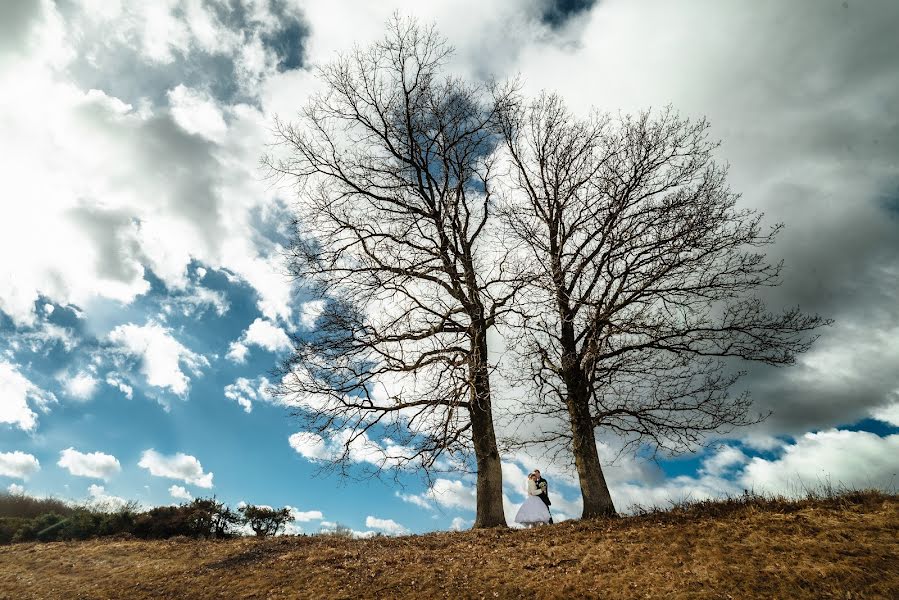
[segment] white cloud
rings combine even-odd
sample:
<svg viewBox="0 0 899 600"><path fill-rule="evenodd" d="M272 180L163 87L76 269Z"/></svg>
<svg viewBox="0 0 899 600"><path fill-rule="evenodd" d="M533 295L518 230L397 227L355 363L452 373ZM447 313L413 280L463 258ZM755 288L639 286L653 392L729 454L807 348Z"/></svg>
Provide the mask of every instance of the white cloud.
<svg viewBox="0 0 899 600"><path fill-rule="evenodd" d="M749 448L760 451L770 451L779 448L783 442L779 439L777 437L757 432L751 432L742 437L740 441Z"/></svg>
<svg viewBox="0 0 899 600"><path fill-rule="evenodd" d="M34 353L41 353L46 351L51 347L57 344L61 345L66 352L70 351L78 345L78 341L75 336L74 332L70 329L51 323L44 321L36 324L34 329L29 331L27 330L14 334L13 338L19 340L28 345L29 349Z"/></svg>
<svg viewBox="0 0 899 600"><path fill-rule="evenodd" d="M220 291L213 290L191 282L183 293L174 294L165 299L161 306L163 315L167 316L174 313L184 317L191 317L202 313L208 308L212 308L217 316L222 316L230 310L230 305L225 294Z"/></svg>
<svg viewBox="0 0 899 600"><path fill-rule="evenodd" d="M404 535L410 533L409 529L390 519L382 519L372 516L367 516L365 524L368 528L383 532L389 535Z"/></svg>
<svg viewBox="0 0 899 600"><path fill-rule="evenodd" d="M278 535L300 535L304 533L303 527L295 522L289 522L284 525L283 529L279 531Z"/></svg>
<svg viewBox="0 0 899 600"><path fill-rule="evenodd" d="M318 319L324 310L325 306L325 302L322 300L316 300L303 303L300 313L300 324L307 329L313 329Z"/></svg>
<svg viewBox="0 0 899 600"><path fill-rule="evenodd" d="M889 424L895 427L899 427L899 401L886 406L874 409L871 414L873 418Z"/></svg>
<svg viewBox="0 0 899 600"><path fill-rule="evenodd" d="M432 510L435 508L433 503L426 497L422 494L408 494L398 491L395 492L396 497L401 499L402 501L407 502L428 510Z"/></svg>
<svg viewBox="0 0 899 600"><path fill-rule="evenodd" d="M437 478L432 485L423 495L424 499L429 499L446 508L455 508L467 510L474 510L476 506L476 492L475 487L458 480L450 480L442 478Z"/></svg>
<svg viewBox="0 0 899 600"><path fill-rule="evenodd" d="M193 497L189 491L182 486L176 485L171 485L168 489L170 496L174 499L192 501Z"/></svg>
<svg viewBox="0 0 899 600"><path fill-rule="evenodd" d="M450 531L461 531L467 529L472 525L472 521L457 516L453 518L449 527Z"/></svg>
<svg viewBox="0 0 899 600"><path fill-rule="evenodd" d="M37 458L30 454L19 451L0 453L0 476L26 479L31 475L40 470L40 464Z"/></svg>
<svg viewBox="0 0 899 600"><path fill-rule="evenodd" d="M114 511L124 507L128 502L126 499L116 496L108 494L103 486L93 484L89 486L88 491L91 503L94 507L101 510Z"/></svg>
<svg viewBox="0 0 899 600"><path fill-rule="evenodd" d="M206 358L191 351L174 338L170 329L152 322L141 327L132 323L117 326L108 336L109 341L113 343L119 352L139 359L141 364L141 372L145 375L147 383L152 386L169 390L178 395L184 396L188 392L190 378L182 371L182 364L195 374L199 373L200 368L209 364Z"/></svg>
<svg viewBox="0 0 899 600"><path fill-rule="evenodd" d="M275 399L268 393L267 389L270 384L267 378L261 376L253 380L241 377L237 379L234 383L225 386L224 391L225 397L236 402L249 414L252 410L252 405L253 401L273 402Z"/></svg>
<svg viewBox="0 0 899 600"><path fill-rule="evenodd" d="M119 389L129 400L133 399L133 387L125 382L115 373L109 373L106 377L106 381L107 385Z"/></svg>
<svg viewBox="0 0 899 600"><path fill-rule="evenodd" d="M323 513L317 510L303 511L291 506L285 506L290 511L292 520L299 522L307 522L315 520L323 520Z"/></svg>
<svg viewBox="0 0 899 600"><path fill-rule="evenodd" d="M63 377L63 384L67 395L72 398L79 400L89 400L95 394L99 381L90 373L81 371L70 377Z"/></svg>
<svg viewBox="0 0 899 600"><path fill-rule="evenodd" d="M71 475L89 477L107 480L121 471L121 465L115 456L98 452L82 453L71 447L61 451L57 465L68 470Z"/></svg>
<svg viewBox="0 0 899 600"><path fill-rule="evenodd" d="M147 469L154 476L181 480L187 483L203 488L213 488L213 473L204 473L200 461L193 456L180 453L170 456L165 456L152 449L144 451L137 466Z"/></svg>
<svg viewBox="0 0 899 600"><path fill-rule="evenodd" d="M36 321L35 304L42 296L55 305L89 307L95 298L110 299L126 304L150 290L148 267L171 289L184 288L186 266L194 259L211 268L228 270L255 289L260 310L269 318L289 319L291 282L280 275L279 247L259 231L258 210L276 203L275 194L258 176L256 161L268 136L264 113L248 104L226 106L178 71L219 51L224 64L258 46L258 35L223 26L212 8L198 3L123 3L117 11L106 10L110 3L85 2L83 11L74 6L63 18L55 4L44 2L38 10L27 52L4 55L0 65L1 113L10 117L3 122L0 149L5 196L16 197L15 218L0 220L0 309L21 326ZM262 78L275 72L274 50L263 47L264 57L240 61L238 81L254 86L243 91L255 96ZM185 81L188 87L146 89L160 81ZM39 229L56 243L51 248L30 233ZM77 83L87 70L94 90ZM150 96L136 109L127 102ZM133 94L130 101L115 98L115 94ZM152 103L170 103L170 110Z"/></svg>
<svg viewBox="0 0 899 600"><path fill-rule="evenodd" d="M228 353L227 351L226 357L233 362L240 364L245 363L249 349L247 346L239 341L230 342Z"/></svg>
<svg viewBox="0 0 899 600"><path fill-rule="evenodd" d="M307 459L318 460L324 460L330 458L332 453L328 448L322 436L308 432L300 432L292 434L288 439L290 446L298 453Z"/></svg>
<svg viewBox="0 0 899 600"><path fill-rule="evenodd" d="M347 430L335 431L328 439L318 434L310 432L300 432L293 434L289 437L289 444L301 455L310 460L334 460L344 455L346 443L350 444L347 454L348 460L355 463L374 465L380 468L391 468L398 467L403 464L402 457L410 455L410 448L395 444L392 440L385 438L380 443L371 439L364 433L354 436L352 432Z"/></svg>
<svg viewBox="0 0 899 600"><path fill-rule="evenodd" d="M237 363L243 363L249 350L249 346L255 346L260 347L270 352L276 352L291 349L291 342L285 331L267 319L256 318L238 340L231 343L226 357Z"/></svg>
<svg viewBox="0 0 899 600"><path fill-rule="evenodd" d="M773 460L756 457L749 461L739 478L743 487L757 491L791 495L803 495L805 488L816 489L823 485L831 484L835 487L893 489L899 478L899 433L882 437L870 432L833 429L816 433L808 433L797 439L795 443L786 445L781 456Z"/></svg>
<svg viewBox="0 0 899 600"><path fill-rule="evenodd" d="M288 337L284 330L278 327L268 320L257 318L253 322L244 333L244 341L249 345L256 345L270 352L274 352L289 349L291 345Z"/></svg>
<svg viewBox="0 0 899 600"><path fill-rule="evenodd" d="M17 484L13 483L8 486L7 491L10 495L20 496L25 495L25 490L24 486Z"/></svg>
<svg viewBox="0 0 899 600"><path fill-rule="evenodd" d="M718 450L704 460L702 470L707 473L713 476L720 476L724 474L729 470L746 463L749 459L741 450L732 446L724 445L716 449Z"/></svg>
<svg viewBox="0 0 899 600"><path fill-rule="evenodd" d="M221 109L215 101L206 93L179 84L176 88L169 90L168 95L173 117L180 127L189 133L199 135L215 142L222 142L227 132L227 126Z"/></svg>
<svg viewBox="0 0 899 600"><path fill-rule="evenodd" d="M0 416L0 423L8 423L26 431L33 431L37 424L37 413L30 407L33 406L43 412L47 412L49 403L57 401L54 394L46 392L34 384L20 373L17 366L5 361L0 360Z"/></svg>

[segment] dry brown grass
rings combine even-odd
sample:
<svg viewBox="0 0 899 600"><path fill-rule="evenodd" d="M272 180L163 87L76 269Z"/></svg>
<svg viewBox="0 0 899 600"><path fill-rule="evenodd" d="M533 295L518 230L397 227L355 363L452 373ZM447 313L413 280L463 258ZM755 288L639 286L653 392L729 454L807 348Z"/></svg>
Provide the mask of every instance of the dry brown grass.
<svg viewBox="0 0 899 600"><path fill-rule="evenodd" d="M794 502L759 500L703 504L621 519L563 523L531 530L490 530L365 540L318 537L208 541L179 540L157 541L130 540L14 545L0 548L0 598L48 598L513 598L835 598L846 599L899 598L899 497L873 493L856 493L835 498Z"/></svg>

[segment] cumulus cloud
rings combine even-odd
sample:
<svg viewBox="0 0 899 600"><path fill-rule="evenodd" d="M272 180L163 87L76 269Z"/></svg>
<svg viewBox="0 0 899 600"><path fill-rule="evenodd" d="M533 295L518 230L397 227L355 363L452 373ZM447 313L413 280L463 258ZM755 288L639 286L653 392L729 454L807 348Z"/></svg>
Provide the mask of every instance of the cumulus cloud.
<svg viewBox="0 0 899 600"><path fill-rule="evenodd" d="M7 423L26 431L33 431L37 425L37 414L33 408L44 412L48 412L48 405L57 401L53 393L45 391L33 383L20 372L18 366L0 359L0 396L3 400L0 404L0 423Z"/></svg>
<svg viewBox="0 0 899 600"><path fill-rule="evenodd" d="M899 433L882 437L870 432L832 429L815 433L808 433L797 439L795 443L786 445L778 458L773 460L755 457L748 462L738 480L745 487L756 491L790 495L802 495L806 488L815 490L824 485L832 485L836 488L862 489L873 488L885 490L894 489L899 478Z"/></svg>
<svg viewBox="0 0 899 600"><path fill-rule="evenodd" d="M225 397L236 402L243 408L246 413L251 413L253 401L273 402L274 398L267 391L270 383L266 377L261 376L253 380L241 377L237 379L234 383L225 386L224 391Z"/></svg>
<svg viewBox="0 0 899 600"><path fill-rule="evenodd" d="M99 452L82 453L71 447L61 451L57 465L68 470L71 475L89 477L107 480L121 471L121 465L115 456Z"/></svg>
<svg viewBox="0 0 899 600"><path fill-rule="evenodd" d="M173 499L190 501L193 500L193 496L187 489L182 486L177 485L173 485L168 488L170 495Z"/></svg>
<svg viewBox="0 0 899 600"><path fill-rule="evenodd" d="M289 444L295 451L305 458L315 460L324 460L330 458L333 452L328 448L323 437L319 435L309 432L297 432L288 437Z"/></svg>
<svg viewBox="0 0 899 600"><path fill-rule="evenodd" d="M37 458L30 454L18 451L0 453L0 476L25 479L40 470L40 464Z"/></svg>
<svg viewBox="0 0 899 600"><path fill-rule="evenodd" d="M289 445L298 453L309 460L318 461L337 460L346 453L346 458L353 463L372 465L378 468L396 468L405 464L403 458L411 453L409 448L397 444L388 438L378 441L370 439L367 434L363 433L354 436L350 430L341 430L326 438L316 433L308 432L298 432L288 437Z"/></svg>
<svg viewBox="0 0 899 600"><path fill-rule="evenodd" d="M365 524L368 528L385 533L389 535L405 535L410 533L409 529L390 519L383 519L372 516L367 516Z"/></svg>
<svg viewBox="0 0 899 600"><path fill-rule="evenodd" d="M172 291L187 286L187 265L194 260L231 273L255 288L259 309L269 318L290 318L290 282L279 276L276 244L261 232L270 225L254 221L260 207L274 203L273 193L257 179L256 162L267 136L263 112L250 104L264 78L277 73L284 49L301 46L302 29L298 10L281 3L261 3L252 11L231 11L212 3L165 3L146 8L143 3L91 4L42 2L21 22L28 52L0 59L0 85L11 92L0 98L0 112L11 117L3 122L0 149L6 194L17 198L16 218L0 221L0 309L21 326L35 322L37 302L42 296L54 304L87 307L97 298L129 303L149 290L149 269ZM28 233L37 230L57 243L50 247Z"/></svg>
<svg viewBox="0 0 899 600"><path fill-rule="evenodd" d="M88 493L91 505L99 510L114 511L122 508L128 504L127 500L118 496L108 494L103 486L93 484L88 487Z"/></svg>
<svg viewBox="0 0 899 600"><path fill-rule="evenodd" d="M423 494L407 494L396 490L395 496L405 502L407 502L428 510L432 510L435 508L433 503Z"/></svg>
<svg viewBox="0 0 899 600"><path fill-rule="evenodd" d="M71 377L63 376L63 384L67 395L71 398L83 401L88 400L93 397L97 389L99 381L90 373L84 371L80 371Z"/></svg>
<svg viewBox="0 0 899 600"><path fill-rule="evenodd" d="M256 318L238 340L231 343L227 357L234 362L241 363L245 361L250 346L260 347L270 352L277 352L291 349L291 342L285 331L267 319Z"/></svg>
<svg viewBox="0 0 899 600"><path fill-rule="evenodd" d="M876 419L889 424L895 427L899 427L899 401L886 406L880 407L873 410L871 416Z"/></svg>
<svg viewBox="0 0 899 600"><path fill-rule="evenodd" d="M169 90L168 94L172 115L179 126L189 133L199 135L212 141L221 142L227 131L227 126L222 111L217 102L204 92L186 87L180 83L176 88Z"/></svg>
<svg viewBox="0 0 899 600"><path fill-rule="evenodd" d="M138 465L146 469L154 476L180 480L192 485L203 488L213 488L213 473L205 473L199 460L193 456L178 452L171 456L162 455L153 449L144 450Z"/></svg>
<svg viewBox="0 0 899 600"><path fill-rule="evenodd" d="M235 341L230 343L228 351L226 354L226 358L235 363L244 363L249 352L249 348L244 344L239 341Z"/></svg>
<svg viewBox="0 0 899 600"><path fill-rule="evenodd" d="M721 476L730 469L744 464L750 459L740 449L732 446L723 445L703 461L703 471L714 476Z"/></svg>
<svg viewBox="0 0 899 600"><path fill-rule="evenodd" d="M300 324L307 329L313 329L315 326L318 319L324 311L325 303L323 300L316 300L303 303L300 313Z"/></svg>
<svg viewBox="0 0 899 600"><path fill-rule="evenodd" d="M431 501L444 508L470 510L474 510L476 506L476 491L474 486L465 483L459 480L451 480L443 478L438 478L433 483L420 497L421 500Z"/></svg>
<svg viewBox="0 0 899 600"><path fill-rule="evenodd" d="M284 507L289 510L293 521L302 522L307 522L315 520L323 520L323 513L317 510L303 511L291 506Z"/></svg>
<svg viewBox="0 0 899 600"><path fill-rule="evenodd" d="M167 390L182 396L187 393L190 379L182 369L182 364L194 374L199 374L201 368L209 364L206 358L190 350L177 340L170 329L152 322L142 326L131 323L117 326L108 336L108 340L113 344L113 348L123 354L140 360L140 370L144 375L148 385Z"/></svg>
<svg viewBox="0 0 899 600"><path fill-rule="evenodd" d="M461 517L454 517L451 522L449 528L452 531L460 531L464 530L468 528L472 525L472 521L465 519Z"/></svg>
<svg viewBox="0 0 899 600"><path fill-rule="evenodd" d="M7 492L12 495L17 496L21 496L25 495L25 488L21 485L13 483L7 487Z"/></svg>

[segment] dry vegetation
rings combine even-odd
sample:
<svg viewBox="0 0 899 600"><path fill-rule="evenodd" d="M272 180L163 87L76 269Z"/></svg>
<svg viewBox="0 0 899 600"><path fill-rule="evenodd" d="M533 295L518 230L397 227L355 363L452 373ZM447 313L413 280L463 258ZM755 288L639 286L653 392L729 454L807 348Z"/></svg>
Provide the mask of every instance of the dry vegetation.
<svg viewBox="0 0 899 600"><path fill-rule="evenodd" d="M364 540L325 536L200 541L176 538L164 541L111 540L17 544L0 547L0 598L482 598L899 598L899 496L860 491L833 498L789 502L754 498L698 504L621 519L563 523L531 530L486 530Z"/></svg>

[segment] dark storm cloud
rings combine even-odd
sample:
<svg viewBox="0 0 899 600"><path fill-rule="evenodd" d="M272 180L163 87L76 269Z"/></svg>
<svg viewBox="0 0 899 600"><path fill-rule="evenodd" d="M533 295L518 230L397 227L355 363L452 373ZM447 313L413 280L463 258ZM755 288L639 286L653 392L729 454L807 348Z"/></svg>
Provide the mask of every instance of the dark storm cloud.
<svg viewBox="0 0 899 600"><path fill-rule="evenodd" d="M552 27L558 27L564 25L568 20L576 17L592 8L596 4L596 0L542 0L541 20L548 25Z"/></svg>

